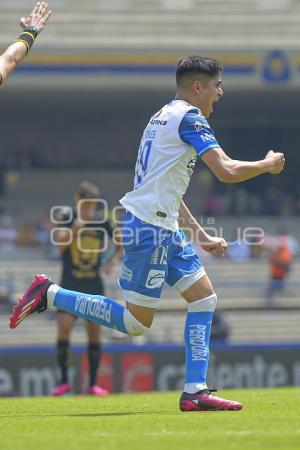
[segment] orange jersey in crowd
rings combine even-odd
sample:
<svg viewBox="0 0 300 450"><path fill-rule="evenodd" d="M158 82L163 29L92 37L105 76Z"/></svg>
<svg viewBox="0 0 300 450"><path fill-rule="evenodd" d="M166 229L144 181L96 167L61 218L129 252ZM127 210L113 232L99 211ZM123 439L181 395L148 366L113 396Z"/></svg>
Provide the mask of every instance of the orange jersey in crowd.
<svg viewBox="0 0 300 450"><path fill-rule="evenodd" d="M286 246L280 246L272 255L270 261L270 266L271 270L272 278L279 279L284 279L288 273L292 262L293 256L291 250Z"/></svg>

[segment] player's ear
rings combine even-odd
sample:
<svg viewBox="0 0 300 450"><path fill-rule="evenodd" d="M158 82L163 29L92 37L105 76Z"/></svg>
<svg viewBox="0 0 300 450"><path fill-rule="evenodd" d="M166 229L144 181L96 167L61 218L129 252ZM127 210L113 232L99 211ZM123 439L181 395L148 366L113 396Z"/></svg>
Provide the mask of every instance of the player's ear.
<svg viewBox="0 0 300 450"><path fill-rule="evenodd" d="M194 80L192 84L192 87L195 94L200 94L201 92L202 87L200 81L198 80Z"/></svg>

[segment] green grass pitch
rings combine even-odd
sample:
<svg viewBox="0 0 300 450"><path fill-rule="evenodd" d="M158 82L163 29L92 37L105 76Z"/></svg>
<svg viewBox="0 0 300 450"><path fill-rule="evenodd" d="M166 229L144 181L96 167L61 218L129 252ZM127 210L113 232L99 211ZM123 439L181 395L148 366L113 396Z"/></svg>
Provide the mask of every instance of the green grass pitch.
<svg viewBox="0 0 300 450"><path fill-rule="evenodd" d="M46 397L40 398L6 398L0 400L1 427L0 432L0 450L88 450L105 449L122 450L199 449L207 450L228 449L255 450L300 449L300 388L280 388L275 389L249 389L219 392L223 396L244 402L244 409L239 412L200 412L181 413L178 408L179 392L112 395L107 398L97 398L85 396L57 398Z"/></svg>

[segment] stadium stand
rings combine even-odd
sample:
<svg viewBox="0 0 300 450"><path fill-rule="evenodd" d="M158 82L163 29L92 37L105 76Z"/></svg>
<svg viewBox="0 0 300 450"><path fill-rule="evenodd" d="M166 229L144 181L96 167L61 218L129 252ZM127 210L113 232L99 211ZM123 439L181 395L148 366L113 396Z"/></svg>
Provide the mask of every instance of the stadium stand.
<svg viewBox="0 0 300 450"><path fill-rule="evenodd" d="M201 48L246 49L253 47L260 49L274 47L298 49L300 6L299 2L294 0L225 0L113 0L66 0L62 1L52 0L51 5L55 11L52 22L43 39L43 48L53 49L57 48L74 49L84 48L95 49L155 49L160 50L168 48L196 48L201 41ZM31 7L32 0L3 0L1 4L0 29L0 44L3 45L10 41L17 14ZM84 23L84 33L73 32L82 28Z"/></svg>
<svg viewBox="0 0 300 450"><path fill-rule="evenodd" d="M51 24L35 47L35 52L89 53L101 52L109 54L140 52L147 58L147 52L171 52L187 49L225 50L246 52L254 48L260 50L275 48L299 50L300 1L291 0L60 0L48 0L54 10ZM283 297L279 298L273 310L264 309L264 295L268 277L266 260L232 263L227 260L221 262L208 262L207 267L219 296L219 303L230 326L230 343L280 342L300 342L299 322L300 312L298 297L300 262L296 264L289 280L288 288ZM73 116L68 124L68 115L71 109L73 95L67 92L65 102L68 108L57 108L57 99L51 91L47 96L45 109L66 128L66 133L59 141L55 132L44 143L42 160L44 172L34 174L25 167L18 173L15 166L7 175L12 184L1 201L1 206L16 218L24 220L44 213L53 203L61 204L63 194L69 202L73 188L71 180L75 173L55 173L55 184L52 173L44 171L57 159L63 168L74 162L74 168L91 165L93 169L103 161L103 152L96 158L98 146L98 120L107 129L115 129L107 125L107 116L116 120L115 113L102 115L96 122L90 121L92 131L86 130L91 142L84 152L84 161L80 158L82 145L86 140L86 133L79 137L75 130L81 130ZM249 146L248 153L253 154L251 137L255 136L255 142L266 134L274 134L274 140L285 143L288 149L288 138L298 139L297 101L290 117L282 117L283 98L276 99L276 105L281 104L280 117L275 119L268 110L262 121L255 105L255 115L249 107L249 99L239 96L241 102L248 105L248 110L255 133L248 126L249 118L226 112L220 121L221 130L225 130L222 140L228 145L240 144L242 134ZM163 341L181 342L184 323L184 303L170 289L166 289L160 310L150 331L134 342ZM57 332L52 312L39 317L33 317L12 333L8 333L7 314L0 317L0 337L5 345L53 344ZM56 280L58 276L58 262L31 260L32 256L40 254L31 249L28 253L28 261L1 260L0 279L9 280L14 287L13 298L17 299L34 273L45 271ZM16 18L32 7L32 0L2 0L0 8L0 45L4 48L12 39L13 30L17 29ZM116 141L116 149L122 144L126 149L117 161L125 167L132 166L131 159L135 158L137 138L127 131L127 120L121 111L124 128L119 127L120 143ZM120 196L131 184L132 171L113 173L104 168L106 178L117 179L122 187L104 183L110 191L102 193L115 204ZM8 137L0 153L5 161L14 148L9 141L14 132L7 121L5 127ZM121 299L121 293L116 284L117 272L107 280L107 295ZM12 92L3 92L2 102L6 94L6 118L10 104L13 118L16 106L20 104L19 91L14 100ZM153 107L147 104L144 97L145 113L138 109L137 114L141 119L135 118L135 130L140 130ZM114 154L102 135L101 143L107 156L107 168L115 164ZM74 103L78 103L86 118L97 115L91 110L74 95ZM78 344L86 341L84 329L79 321L75 339ZM110 330L104 330L105 341L127 339ZM288 221L294 234L299 233L298 219ZM115 109L115 104L109 91L105 105ZM275 220L271 218L265 228L278 225L280 218ZM72 181L75 185L83 176L82 169ZM91 100L85 86L82 93L90 104ZM288 100L285 114L291 111L291 99ZM43 112L38 109L37 115L45 122ZM22 93L21 103L26 104L26 96ZM279 109L272 104L273 115ZM40 90L36 97L44 100ZM298 178L298 165L293 165ZM262 102L265 108L268 103L264 98ZM133 118L127 111L128 122ZM292 187L295 191L296 181L292 181ZM28 126L24 117L24 130ZM292 91L289 96L298 98ZM102 91L100 103L104 104ZM30 198L30 208L25 204ZM193 203L193 207L200 209L199 205ZM95 101L100 102L94 91ZM123 100L118 91L118 100ZM51 192L45 190L52 185ZM131 98L127 105L135 101ZM289 180L297 180L290 175ZM23 182L18 184L18 176ZM59 92L62 101L64 94ZM251 91L249 97L255 97ZM5 133L2 129L2 140Z"/></svg>

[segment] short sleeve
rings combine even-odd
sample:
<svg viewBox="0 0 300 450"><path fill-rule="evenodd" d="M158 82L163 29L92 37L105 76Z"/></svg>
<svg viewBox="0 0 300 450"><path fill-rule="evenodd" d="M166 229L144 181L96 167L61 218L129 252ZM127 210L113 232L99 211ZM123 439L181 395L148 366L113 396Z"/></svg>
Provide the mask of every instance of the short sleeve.
<svg viewBox="0 0 300 450"><path fill-rule="evenodd" d="M178 132L180 137L182 141L192 146L195 150L199 157L201 157L209 150L213 148L220 147L214 135L213 131L204 117L200 115L198 109L194 109L187 112L183 118L180 124Z"/></svg>

